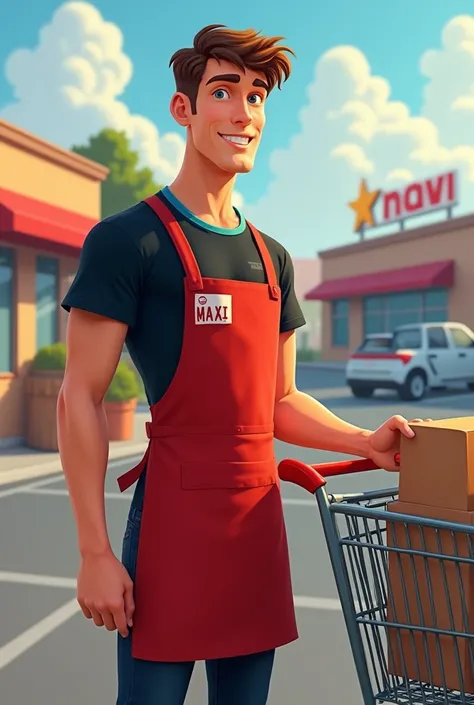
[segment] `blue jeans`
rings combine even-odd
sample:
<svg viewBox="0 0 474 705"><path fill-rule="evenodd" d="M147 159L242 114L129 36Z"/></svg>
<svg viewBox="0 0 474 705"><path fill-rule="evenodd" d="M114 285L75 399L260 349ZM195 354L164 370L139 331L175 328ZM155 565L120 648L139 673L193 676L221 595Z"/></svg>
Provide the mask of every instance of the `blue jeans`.
<svg viewBox="0 0 474 705"><path fill-rule="evenodd" d="M185 700L194 666L194 662L167 663L134 659L131 654L131 636L124 638L118 635L118 697L115 705L184 705ZM275 652L272 650L248 656L211 660L206 662L206 669L208 685L208 705L266 705L268 696ZM136 500L142 488L140 485L131 506L124 535L122 553L122 562L134 581L142 510L142 502Z"/></svg>

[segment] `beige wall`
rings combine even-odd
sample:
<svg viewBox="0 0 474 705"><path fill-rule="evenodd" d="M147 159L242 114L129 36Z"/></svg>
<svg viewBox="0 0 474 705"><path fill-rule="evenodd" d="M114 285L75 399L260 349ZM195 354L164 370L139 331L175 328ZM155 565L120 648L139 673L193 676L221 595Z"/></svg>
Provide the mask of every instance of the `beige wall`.
<svg viewBox="0 0 474 705"><path fill-rule="evenodd" d="M52 162L46 161L38 155L27 153L16 147L0 141L0 188L4 188L38 200L97 219L100 215L100 183L77 173L72 172L65 166Z"/></svg>
<svg viewBox="0 0 474 705"><path fill-rule="evenodd" d="M466 218L458 221L466 223L465 227L454 229L456 221L449 223L444 232L432 232L434 228L428 227L416 232L411 240L409 232L378 238L373 243L366 241L359 249L355 246L335 250L330 253L322 253L322 277L323 281L384 270L401 268L433 261L455 259L455 283L449 294L449 313L451 320L456 320L474 328L474 307L472 303L474 295L474 224L471 219ZM331 348L331 302L323 302L323 331L322 358L330 360L346 360L348 351L361 343L363 330L362 299L353 299L350 303L350 341L349 348Z"/></svg>
<svg viewBox="0 0 474 705"><path fill-rule="evenodd" d="M108 175L108 169L100 165L42 139L0 118L0 187L94 219L100 218L101 202L101 184Z"/></svg>

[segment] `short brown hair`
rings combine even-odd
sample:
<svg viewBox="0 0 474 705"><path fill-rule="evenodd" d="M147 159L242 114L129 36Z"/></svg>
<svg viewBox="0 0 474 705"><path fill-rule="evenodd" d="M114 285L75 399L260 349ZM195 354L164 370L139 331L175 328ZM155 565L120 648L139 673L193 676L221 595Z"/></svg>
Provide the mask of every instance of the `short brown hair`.
<svg viewBox="0 0 474 705"><path fill-rule="evenodd" d="M244 30L231 30L219 23L205 27L195 35L192 48L186 48L176 51L171 58L169 65L173 65L173 69L177 91L189 96L193 113L196 113L196 101L199 87L209 59L231 62L242 70L248 69L264 74L270 90L277 84L279 89L283 80L287 80L291 72L291 62L284 52L296 54L286 46L276 45L283 37L267 37L252 29Z"/></svg>

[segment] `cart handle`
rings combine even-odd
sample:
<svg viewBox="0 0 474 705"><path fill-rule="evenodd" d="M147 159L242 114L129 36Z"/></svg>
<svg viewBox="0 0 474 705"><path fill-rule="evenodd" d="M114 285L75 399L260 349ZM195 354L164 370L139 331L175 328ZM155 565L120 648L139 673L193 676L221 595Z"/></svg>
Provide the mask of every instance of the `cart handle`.
<svg viewBox="0 0 474 705"><path fill-rule="evenodd" d="M301 461L293 459L283 459L278 465L278 474L281 479L298 485L312 494L327 483L325 478L329 477L368 471L381 468L371 460L365 458L363 459L325 463L313 465L309 465ZM400 461L400 456L398 452L395 456L395 461L398 465Z"/></svg>

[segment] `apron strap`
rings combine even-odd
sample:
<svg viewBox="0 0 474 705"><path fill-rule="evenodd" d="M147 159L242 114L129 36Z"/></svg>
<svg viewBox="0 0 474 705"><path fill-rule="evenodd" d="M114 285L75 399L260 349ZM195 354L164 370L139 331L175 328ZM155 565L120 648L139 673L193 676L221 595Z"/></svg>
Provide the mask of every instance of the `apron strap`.
<svg viewBox="0 0 474 705"><path fill-rule="evenodd" d="M120 491L123 492L127 489L139 479L142 473L146 468L150 452L150 442L149 442L144 455L137 465L132 468L119 477L117 481Z"/></svg>
<svg viewBox="0 0 474 705"><path fill-rule="evenodd" d="M269 252L259 231L247 220L247 224L252 234L258 251L262 260L267 279L270 298L278 300L280 296L280 289L278 285L275 269Z"/></svg>
<svg viewBox="0 0 474 705"><path fill-rule="evenodd" d="M185 271L189 289L193 291L203 290L203 285L201 273L193 252L185 235L181 227L172 213L158 196L155 194L144 199L143 202L150 206L161 221L168 232L176 248Z"/></svg>

